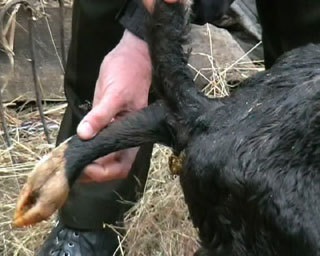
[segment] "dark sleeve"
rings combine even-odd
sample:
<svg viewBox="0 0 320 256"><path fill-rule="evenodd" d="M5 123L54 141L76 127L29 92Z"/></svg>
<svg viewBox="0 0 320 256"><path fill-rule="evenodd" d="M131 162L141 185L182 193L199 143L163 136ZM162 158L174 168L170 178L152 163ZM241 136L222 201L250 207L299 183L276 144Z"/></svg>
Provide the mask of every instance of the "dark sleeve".
<svg viewBox="0 0 320 256"><path fill-rule="evenodd" d="M206 23L212 23L220 19L225 14L226 14L234 0L194 0L192 6L193 18L192 22L202 25Z"/></svg>
<svg viewBox="0 0 320 256"><path fill-rule="evenodd" d="M131 32L142 39L145 39L145 25L148 14L142 3L142 0L127 0L126 4L122 11L118 17L119 20L122 25ZM228 10L230 6L235 0L194 0L192 7L193 14L192 17L192 22L198 24L210 23L220 19Z"/></svg>
<svg viewBox="0 0 320 256"><path fill-rule="evenodd" d="M125 6L125 7L118 17L119 21L124 27L137 36L142 39L145 39L145 26L146 20L148 16L147 10L144 7L141 2L141 0L128 0L126 5Z"/></svg>

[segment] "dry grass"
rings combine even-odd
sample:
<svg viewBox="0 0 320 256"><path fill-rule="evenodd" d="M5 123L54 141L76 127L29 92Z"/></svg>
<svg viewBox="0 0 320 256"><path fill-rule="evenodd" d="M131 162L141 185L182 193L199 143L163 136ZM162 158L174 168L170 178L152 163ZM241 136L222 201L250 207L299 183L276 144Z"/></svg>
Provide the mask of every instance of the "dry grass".
<svg viewBox="0 0 320 256"><path fill-rule="evenodd" d="M172 152L168 149L157 145L154 149L150 173L148 178L144 195L141 201L126 215L127 231L124 242L124 249L125 247L128 255L166 255L170 256L179 255L192 255L197 247L197 236L196 232L188 218L189 216L183 197L178 178L169 174L168 165L168 157Z"/></svg>
<svg viewBox="0 0 320 256"><path fill-rule="evenodd" d="M21 186L25 180L27 174L33 167L36 161L42 156L51 150L53 146L46 143L42 126L38 112L32 105L26 106L23 110L23 106L18 107L13 104L8 104L12 106L6 110L6 117L9 127L10 134L13 144L11 148L6 148L1 131L0 142L0 237L0 254L5 256L18 255L25 256L30 255L34 255L34 250L41 242L52 224L52 221L44 222L34 228L24 229L13 229L11 225L11 221L18 193L20 192ZM52 137L56 136L58 130L61 117L65 107L65 103L56 105L46 105L45 109L47 114L47 119Z"/></svg>

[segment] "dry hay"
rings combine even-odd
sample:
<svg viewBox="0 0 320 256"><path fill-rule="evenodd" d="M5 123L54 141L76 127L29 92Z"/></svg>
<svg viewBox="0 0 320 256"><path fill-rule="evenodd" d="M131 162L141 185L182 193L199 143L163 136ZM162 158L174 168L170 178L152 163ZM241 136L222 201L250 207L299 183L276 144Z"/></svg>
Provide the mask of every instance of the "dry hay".
<svg viewBox="0 0 320 256"><path fill-rule="evenodd" d="M192 255L198 246L197 241L197 234L190 221L188 212L183 197L178 177L172 176L169 172L167 164L168 162L168 157L171 153L170 149L160 146L156 146L153 152L150 173L148 178L144 195L141 201L129 211L126 217L127 231L124 242L124 248L126 248L127 255L166 255L170 256L181 255Z"/></svg>
<svg viewBox="0 0 320 256"><path fill-rule="evenodd" d="M46 143L44 134L38 111L30 105L26 109L19 111L24 106L7 108L6 115L6 119L8 123L11 139L13 143L11 148L7 149L4 141L2 131L0 131L0 219L0 255L10 256L13 255L22 255L20 256L34 255L33 251L43 239L51 225L52 221L43 222L34 228L26 229L12 229L11 222L12 218L17 196L25 179L27 174L33 167L36 161L42 156L51 150L53 146ZM50 130L51 136L55 137L58 131L60 119L66 104L59 104L57 105L47 105L45 109Z"/></svg>

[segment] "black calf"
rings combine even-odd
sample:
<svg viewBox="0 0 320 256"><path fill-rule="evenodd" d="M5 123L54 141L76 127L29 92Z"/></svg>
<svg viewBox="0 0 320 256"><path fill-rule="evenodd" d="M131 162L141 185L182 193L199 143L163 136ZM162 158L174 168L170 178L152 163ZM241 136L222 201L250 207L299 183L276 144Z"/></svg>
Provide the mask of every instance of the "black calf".
<svg viewBox="0 0 320 256"><path fill-rule="evenodd" d="M184 7L178 4L168 6L159 0L151 20L149 45L154 68L155 88L162 100L137 113L129 115L126 119L113 123L90 141L82 141L75 136L63 145L54 150L49 158L39 164L31 175L19 200L15 221L16 225L31 224L45 218L53 212L48 210L48 201L57 208L62 204L71 185L80 174L83 167L97 158L113 151L141 145L148 142L157 142L173 147L176 153L184 152L186 157L181 176L181 184L193 223L198 228L202 246L197 255L229 256L310 255L320 255L320 57L320 45L309 45L292 51L286 54L269 70L261 73L245 81L228 99L208 99L194 85L186 65L187 61L182 49L183 39L186 22ZM54 196L46 191L53 186L57 187L56 176L62 181ZM61 201L57 201L57 193L61 193Z"/></svg>

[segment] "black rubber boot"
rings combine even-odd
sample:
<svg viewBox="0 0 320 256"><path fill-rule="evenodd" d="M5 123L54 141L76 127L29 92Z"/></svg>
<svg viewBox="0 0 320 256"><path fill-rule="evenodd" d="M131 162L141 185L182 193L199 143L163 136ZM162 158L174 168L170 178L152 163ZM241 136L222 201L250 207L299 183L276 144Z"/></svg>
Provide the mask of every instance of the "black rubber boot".
<svg viewBox="0 0 320 256"><path fill-rule="evenodd" d="M110 230L96 231L82 231L74 229L68 228L60 223L59 223L53 229L46 241L43 245L38 255L55 256L78 256L82 255L93 256L110 256L115 254L113 253L117 250L118 244L118 239L116 233Z"/></svg>

